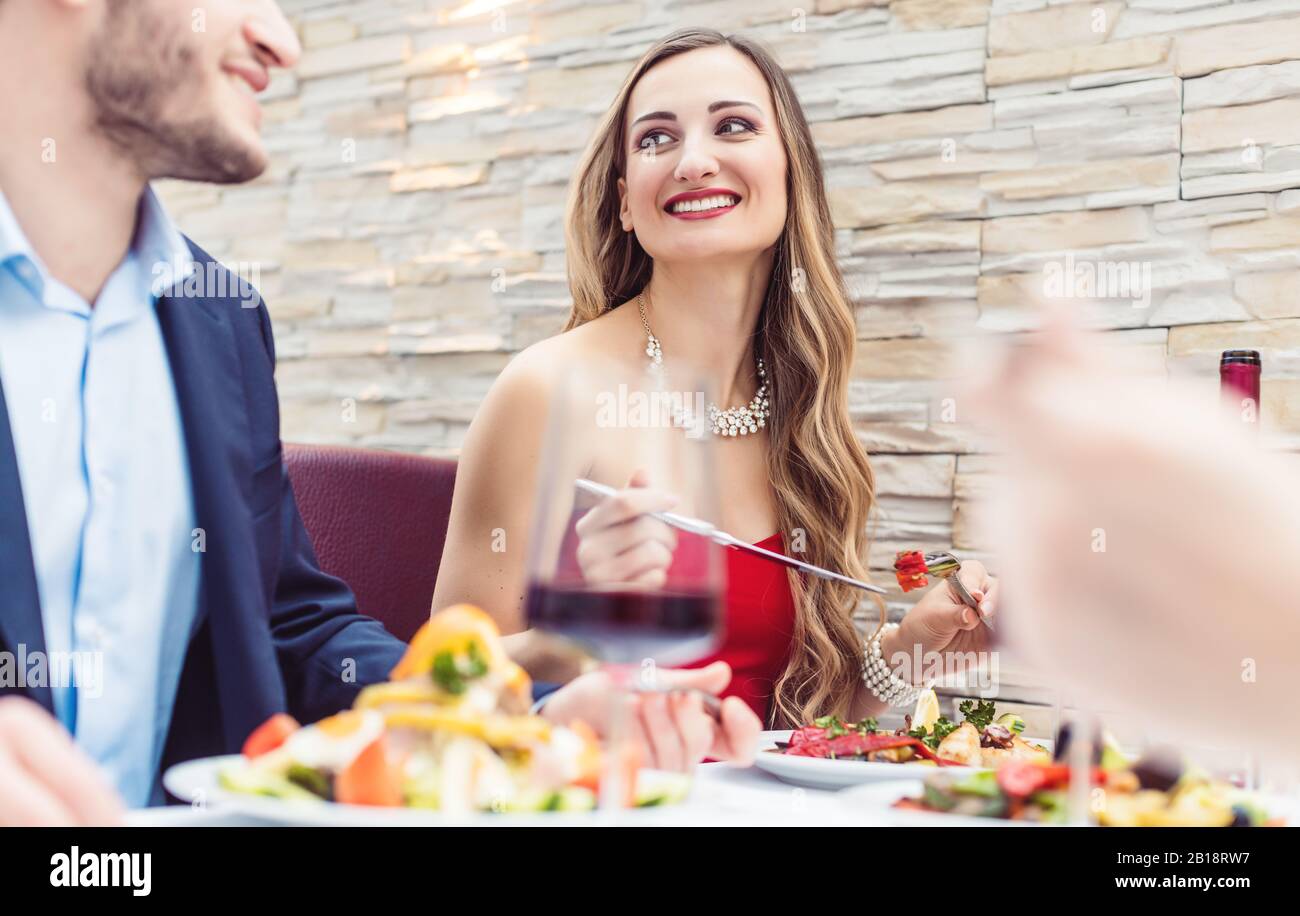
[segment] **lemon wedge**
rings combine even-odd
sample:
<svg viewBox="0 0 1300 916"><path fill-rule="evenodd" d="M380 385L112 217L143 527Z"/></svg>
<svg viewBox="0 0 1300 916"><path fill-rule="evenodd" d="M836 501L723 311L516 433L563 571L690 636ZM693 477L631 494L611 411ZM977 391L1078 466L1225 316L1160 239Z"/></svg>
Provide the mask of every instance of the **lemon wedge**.
<svg viewBox="0 0 1300 916"><path fill-rule="evenodd" d="M912 717L912 729L923 728L927 734L933 732L935 724L940 716L940 708L938 699L934 689L927 689L919 695L916 707Z"/></svg>

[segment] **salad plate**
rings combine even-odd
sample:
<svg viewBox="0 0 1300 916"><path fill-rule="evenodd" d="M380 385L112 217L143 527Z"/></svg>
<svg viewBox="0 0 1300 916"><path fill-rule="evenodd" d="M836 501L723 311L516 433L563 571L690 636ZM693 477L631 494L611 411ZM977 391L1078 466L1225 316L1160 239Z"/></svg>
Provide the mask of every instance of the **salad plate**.
<svg viewBox="0 0 1300 916"><path fill-rule="evenodd" d="M968 700L958 706L964 717L959 724L940 716L938 700L933 690L926 690L919 699L915 713L905 719L905 727L891 731L880 728L873 718L848 723L834 716L825 716L792 731L771 731L762 733L754 765L782 781L801 786L834 791L860 785L913 780L930 771L941 770L948 774L967 774L985 771L1011 759L1051 761L1050 742L1023 739L1024 721L1012 713L999 716L992 701Z"/></svg>
<svg viewBox="0 0 1300 916"><path fill-rule="evenodd" d="M582 809L533 812L460 811L456 812L404 807L376 807L303 799L292 800L229 790L222 785L222 774L242 766L242 755L226 755L189 761L170 767L164 775L164 786L174 797L200 807L246 815L278 825L317 826L494 826L591 825L607 823L612 815L621 823L650 823L662 819L667 810L663 805L677 805L687 799L691 786L690 778L682 774L644 769L639 772L638 785L641 807L610 812L597 811L585 803Z"/></svg>
<svg viewBox="0 0 1300 916"><path fill-rule="evenodd" d="M923 779L856 787L839 794L846 808L887 815L897 824L919 826L1056 826L1068 824L1069 767L1061 764L1011 760L994 769L964 774L936 770ZM1141 761L1118 769L1093 768L1088 800L1090 812L1100 826L1141 827L1261 827L1294 825L1300 802L1293 798L1245 791L1187 766L1171 777L1168 769L1158 772Z"/></svg>
<svg viewBox="0 0 1300 916"><path fill-rule="evenodd" d="M367 685L357 695L353 707L304 726L284 713L274 714L248 736L240 754L189 761L168 769L163 782L173 796L200 806L218 806L282 823L346 825L373 824L434 824L566 817L591 818L603 786L616 790L621 812L638 813L643 809L680 803L690 792L690 776L642 768L632 749L615 755L583 720L560 724L530 712L532 690L529 676L507 656L494 621L478 607L462 604L440 611L421 627L386 682Z"/></svg>
<svg viewBox="0 0 1300 916"><path fill-rule="evenodd" d="M791 785L833 791L869 784L889 783L892 787L900 781L916 781L916 771L922 764L902 764L849 759L838 759L792 756L780 753L780 745L787 742L792 731L766 731L761 735L759 750L755 757L754 766ZM972 772L972 767L953 767L957 770Z"/></svg>

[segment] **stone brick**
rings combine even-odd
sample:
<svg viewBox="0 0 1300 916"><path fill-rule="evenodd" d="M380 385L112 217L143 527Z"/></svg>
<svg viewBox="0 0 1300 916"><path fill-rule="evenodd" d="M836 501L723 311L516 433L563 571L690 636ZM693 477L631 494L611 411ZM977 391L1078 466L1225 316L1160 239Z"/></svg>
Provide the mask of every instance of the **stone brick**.
<svg viewBox="0 0 1300 916"><path fill-rule="evenodd" d="M1211 234L1210 246L1213 251L1223 251L1247 249L1264 249L1300 246L1300 216L1274 216L1266 219L1220 227L1213 230Z"/></svg>
<svg viewBox="0 0 1300 916"><path fill-rule="evenodd" d="M292 244L286 246L284 261L286 267L352 269L372 266L378 262L378 254L373 243L362 240L339 240Z"/></svg>
<svg viewBox="0 0 1300 916"><path fill-rule="evenodd" d="M1110 244L1141 241L1148 237L1150 230L1148 216L1140 208L1002 218L987 221L983 229L983 251L991 253L1004 253L1030 251L1050 251L1089 248Z"/></svg>
<svg viewBox="0 0 1300 916"><path fill-rule="evenodd" d="M350 41L356 38L358 31L356 24L342 18L333 18L320 20L309 20L303 23L300 29L300 39L304 49L312 49L335 45Z"/></svg>
<svg viewBox="0 0 1300 916"><path fill-rule="evenodd" d="M1174 153L1160 156L1044 167L1021 171L1009 171L986 175L980 181L981 188L1006 200L1029 200L1084 193L1142 187L1178 187L1180 156Z"/></svg>
<svg viewBox="0 0 1300 916"><path fill-rule="evenodd" d="M952 346L944 341L920 339L858 341L853 375L858 378L877 379L941 378L955 369L952 363Z"/></svg>
<svg viewBox="0 0 1300 916"><path fill-rule="evenodd" d="M1213 150L1245 150L1252 142L1257 145L1267 144L1286 145L1300 144L1300 97L1246 105L1191 111L1183 116L1183 148L1186 153Z"/></svg>
<svg viewBox="0 0 1300 916"><path fill-rule="evenodd" d="M872 226L913 221L941 216L977 216L983 211L983 198L974 179L931 179L911 182L898 182L868 188L837 188L830 194L832 214L837 227Z"/></svg>
<svg viewBox="0 0 1300 916"><path fill-rule="evenodd" d="M1300 94L1300 61L1287 61L1279 64L1233 68L1209 74L1200 78L1184 80L1184 109L1189 111L1261 102Z"/></svg>
<svg viewBox="0 0 1300 916"><path fill-rule="evenodd" d="M1242 274L1235 280L1234 289L1235 297L1246 306L1255 319L1300 318L1300 270Z"/></svg>
<svg viewBox="0 0 1300 916"><path fill-rule="evenodd" d="M975 153L958 153L948 157L941 155L911 159L877 162L872 167L873 171L888 181L901 181L950 175L965 175L1029 169L1039 161L1037 150L1026 149L1001 152Z"/></svg>
<svg viewBox="0 0 1300 916"><path fill-rule="evenodd" d="M863 254L891 252L979 251L981 222L974 220L956 220L905 224L885 227L856 233L852 244L854 253Z"/></svg>
<svg viewBox="0 0 1300 916"><path fill-rule="evenodd" d="M381 65L399 63L405 60L410 53L410 37L401 34L374 37L305 51L296 71L299 77L304 80L365 70Z"/></svg>
<svg viewBox="0 0 1300 916"><path fill-rule="evenodd" d="M346 443L361 436L378 432L384 424L385 405L349 398L343 398L333 401L308 401L292 400L283 404L281 410L281 436L285 441L307 442Z"/></svg>
<svg viewBox="0 0 1300 916"><path fill-rule="evenodd" d="M543 45L564 40L602 34L608 30L629 24L638 20L644 11L641 3L615 3L611 4L582 4L572 9L535 16L532 21L530 35L536 43Z"/></svg>
<svg viewBox="0 0 1300 916"><path fill-rule="evenodd" d="M990 130L993 126L993 106L986 104L957 106L934 110L851 118L815 123L812 128L819 147L832 148L853 145L863 145L921 137L952 137L979 131Z"/></svg>
<svg viewBox="0 0 1300 916"><path fill-rule="evenodd" d="M421 169L401 170L393 173L390 183L390 190L395 193L452 188L458 188L481 183L488 173L488 166L484 164L458 166L435 166Z"/></svg>
<svg viewBox="0 0 1300 916"><path fill-rule="evenodd" d="M893 22L903 29L914 30L934 30L983 25L988 22L990 0L894 0L890 5L890 12Z"/></svg>
<svg viewBox="0 0 1300 916"><path fill-rule="evenodd" d="M1009 57L993 57L988 59L985 75L989 87L1059 79L1086 74L1095 74L1155 67L1168 61L1171 42L1168 38L1148 38L1086 47L1040 51Z"/></svg>
<svg viewBox="0 0 1300 916"><path fill-rule="evenodd" d="M1124 5L1118 2L1102 2L1098 3L1077 3L1052 7L1043 10L992 17L989 26L988 46L991 57L996 57L1076 47L1082 45L1096 45L1106 41Z"/></svg>
<svg viewBox="0 0 1300 916"><path fill-rule="evenodd" d="M911 496L940 498L952 496L957 462L957 457L950 455L905 456L901 455L884 455L873 459L872 464L876 479L876 491L878 496Z"/></svg>
<svg viewBox="0 0 1300 916"><path fill-rule="evenodd" d="M1300 41L1300 17L1227 25L1195 31L1175 37L1175 52L1177 74L1183 78L1200 76L1217 70L1261 64L1270 64L1295 59Z"/></svg>

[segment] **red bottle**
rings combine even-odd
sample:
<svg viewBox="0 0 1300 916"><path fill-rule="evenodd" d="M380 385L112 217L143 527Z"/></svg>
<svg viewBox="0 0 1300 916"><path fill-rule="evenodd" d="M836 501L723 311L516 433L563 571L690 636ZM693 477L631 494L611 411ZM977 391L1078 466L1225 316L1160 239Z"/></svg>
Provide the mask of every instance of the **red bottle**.
<svg viewBox="0 0 1300 916"><path fill-rule="evenodd" d="M1233 412L1242 422L1251 424L1256 431L1259 427L1261 363L1260 353L1256 350L1233 349L1223 351L1220 362L1221 397L1225 407Z"/></svg>

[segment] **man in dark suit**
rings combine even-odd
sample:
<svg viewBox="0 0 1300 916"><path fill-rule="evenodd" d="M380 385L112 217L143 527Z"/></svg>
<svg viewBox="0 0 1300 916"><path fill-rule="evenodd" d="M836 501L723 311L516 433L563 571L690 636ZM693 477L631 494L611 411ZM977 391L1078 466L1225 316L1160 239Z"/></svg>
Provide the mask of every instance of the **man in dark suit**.
<svg viewBox="0 0 1300 916"><path fill-rule="evenodd" d="M237 750L248 733L273 713L287 711L306 723L348 707L363 685L385 679L405 648L378 623L359 614L347 586L319 570L282 464L271 323L255 289L239 282L173 227L148 183L163 176L231 184L256 177L267 165L255 95L267 85L269 69L296 63L298 40L272 0L210 0L197 9L162 0L0 0L0 502L0 812L0 824L113 822L122 806L161 803L160 773L172 762ZM650 749L687 762L705 752L745 757L757 720L717 727L697 705L653 718L644 739ZM584 677L555 693L552 714L600 719L605 682ZM717 691L727 673L682 674L689 684Z"/></svg>

